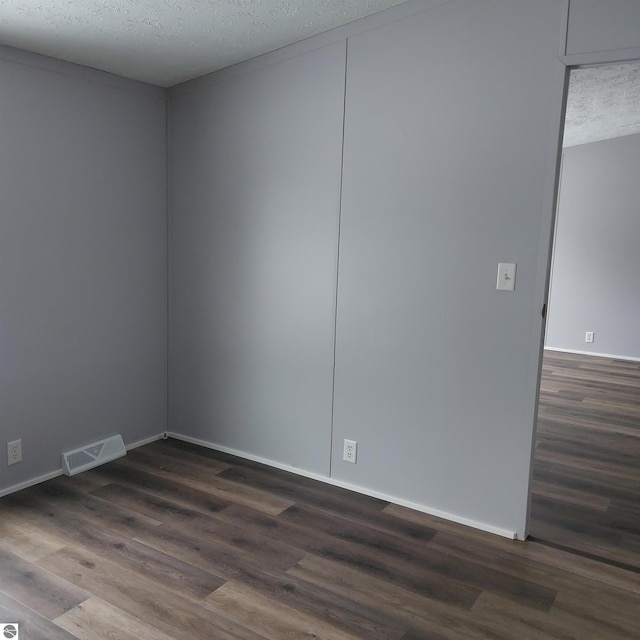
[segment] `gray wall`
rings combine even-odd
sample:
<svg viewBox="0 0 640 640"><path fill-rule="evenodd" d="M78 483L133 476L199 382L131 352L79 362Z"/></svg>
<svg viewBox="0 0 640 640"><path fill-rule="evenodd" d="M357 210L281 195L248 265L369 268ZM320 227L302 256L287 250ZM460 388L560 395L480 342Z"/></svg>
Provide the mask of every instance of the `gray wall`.
<svg viewBox="0 0 640 640"><path fill-rule="evenodd" d="M640 316L640 252L637 247L640 236L640 182L637 177L640 164L640 134L568 148L564 151L554 256L546 346L553 348L640 358L640 338L637 327ZM595 331L595 340L593 344L584 343L585 331Z"/></svg>
<svg viewBox="0 0 640 640"><path fill-rule="evenodd" d="M118 432L129 444L160 433L166 429L166 183L165 100L163 91L8 49L0 50L0 411L0 492L60 469L60 452ZM6 467L6 440L22 438L24 463Z"/></svg>
<svg viewBox="0 0 640 640"><path fill-rule="evenodd" d="M171 94L171 299L170 430L183 436L299 468L502 531L524 532L538 360L530 355L540 342L545 261L539 262L538 239L551 223L543 201L557 142L564 67L558 61L564 9L557 1L521 2L453 2L428 10L414 2L348 38L348 63L342 37L333 45L261 66L255 64L176 88ZM336 336L334 332L335 267L340 180L345 63L347 72L342 212ZM518 262L518 290L512 294L494 291L498 261ZM358 465L342 463L342 441L346 437L359 441ZM331 374L336 338L335 406L332 419Z"/></svg>
<svg viewBox="0 0 640 640"><path fill-rule="evenodd" d="M636 0L570 0L570 8L567 35L566 54L571 55L600 52L606 55L610 52L623 49L640 48L640 3Z"/></svg>
<svg viewBox="0 0 640 640"><path fill-rule="evenodd" d="M640 2L618 0L574 0L569 4L555 0L412 0L381 14L171 90L170 429L185 437L260 457L497 531L524 533L541 335L540 309L545 295L564 66L556 56L566 52L573 64L639 58ZM164 93L92 71L3 51L0 57L0 183L1 203L0 264L1 432L5 439L24 438L26 462L8 469L0 464L0 490L59 468L59 451L119 431L129 443L162 432L165 426L166 254ZM518 262L518 287L513 295L494 291L497 261ZM359 464L347 467L339 458L343 436L359 440ZM337 239L342 202L341 244Z"/></svg>
<svg viewBox="0 0 640 640"><path fill-rule="evenodd" d="M553 82L562 9L556 1L542 2L455 2L349 40L349 52L336 360L336 388L333 443L334 477L507 530L520 530L525 519L535 389L526 378L532 330L540 326L530 304L535 297L536 245L540 233L547 153L558 85ZM497 262L518 263L516 292L495 291ZM356 466L341 462L344 437L359 441L359 460Z"/></svg>
<svg viewBox="0 0 640 640"><path fill-rule="evenodd" d="M337 249L344 91L344 43L338 43L202 90L175 97L171 104L171 209L170 423L172 431L325 475L329 473Z"/></svg>

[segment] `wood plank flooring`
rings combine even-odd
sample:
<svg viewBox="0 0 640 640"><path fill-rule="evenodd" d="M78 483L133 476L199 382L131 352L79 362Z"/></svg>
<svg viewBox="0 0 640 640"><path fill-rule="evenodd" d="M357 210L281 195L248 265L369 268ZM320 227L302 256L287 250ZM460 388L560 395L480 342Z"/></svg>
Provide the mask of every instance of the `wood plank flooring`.
<svg viewBox="0 0 640 640"><path fill-rule="evenodd" d="M530 534L535 539L640 573L640 363L597 357L544 351L535 459Z"/></svg>
<svg viewBox="0 0 640 640"><path fill-rule="evenodd" d="M640 635L640 574L541 544L511 541L261 465L169 439L132 451L125 458L72 478L63 477L0 499L0 621L21 623L21 640L119 639L166 640L185 637L195 640L568 640L636 640Z"/></svg>

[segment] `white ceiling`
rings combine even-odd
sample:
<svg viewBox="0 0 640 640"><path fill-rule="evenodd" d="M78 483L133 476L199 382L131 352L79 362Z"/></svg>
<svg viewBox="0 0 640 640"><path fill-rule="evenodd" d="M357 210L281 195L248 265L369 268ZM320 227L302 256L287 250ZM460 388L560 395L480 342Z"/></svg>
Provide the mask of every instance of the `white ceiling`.
<svg viewBox="0 0 640 640"><path fill-rule="evenodd" d="M565 147L634 134L640 133L640 63L626 63L613 65L571 70L563 146Z"/></svg>
<svg viewBox="0 0 640 640"><path fill-rule="evenodd" d="M0 43L106 71L165 87L208 73L273 50L398 4L404 0L42 0L0 0Z"/></svg>

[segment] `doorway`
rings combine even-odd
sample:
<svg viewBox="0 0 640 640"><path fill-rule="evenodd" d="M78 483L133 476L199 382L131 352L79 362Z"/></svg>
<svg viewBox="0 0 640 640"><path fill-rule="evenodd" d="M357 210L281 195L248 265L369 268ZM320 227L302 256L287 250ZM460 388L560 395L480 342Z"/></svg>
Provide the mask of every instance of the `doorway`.
<svg viewBox="0 0 640 640"><path fill-rule="evenodd" d="M625 63L572 70L570 79L554 243L547 326L540 387L538 418L534 455L529 535L539 542L640 572L640 335L635 336L640 309L640 252L637 248L640 237L640 63Z"/></svg>

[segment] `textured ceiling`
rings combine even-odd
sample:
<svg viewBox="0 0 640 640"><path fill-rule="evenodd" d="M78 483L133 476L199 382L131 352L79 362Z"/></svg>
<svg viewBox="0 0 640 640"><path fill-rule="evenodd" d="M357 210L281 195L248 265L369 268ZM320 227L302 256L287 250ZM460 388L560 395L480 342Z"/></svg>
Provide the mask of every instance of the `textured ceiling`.
<svg viewBox="0 0 640 640"><path fill-rule="evenodd" d="M629 63L616 65L577 69L571 72L563 143L565 147L617 137L640 133L640 63Z"/></svg>
<svg viewBox="0 0 640 640"><path fill-rule="evenodd" d="M165 87L226 67L398 4L404 0L78 0L0 0L0 43L88 66ZM563 145L571 146L640 132L640 64L621 64L572 70Z"/></svg>
<svg viewBox="0 0 640 640"><path fill-rule="evenodd" d="M0 0L0 43L107 71L123 76L166 87L265 53L398 4L404 0L76 0Z"/></svg>

